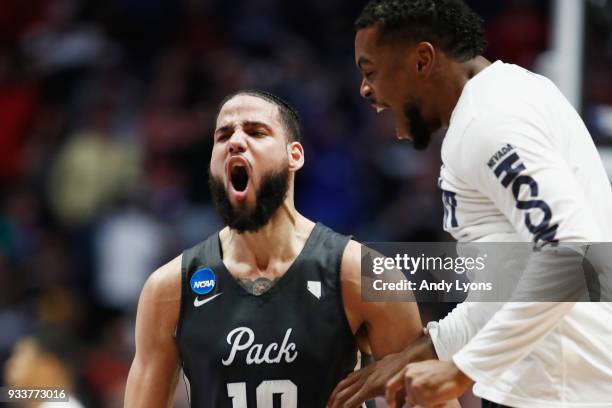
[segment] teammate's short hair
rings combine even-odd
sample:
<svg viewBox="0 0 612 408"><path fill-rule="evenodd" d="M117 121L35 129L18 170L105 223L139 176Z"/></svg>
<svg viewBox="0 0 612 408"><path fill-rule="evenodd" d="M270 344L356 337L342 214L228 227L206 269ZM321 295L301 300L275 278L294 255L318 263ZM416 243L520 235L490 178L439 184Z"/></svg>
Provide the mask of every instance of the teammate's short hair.
<svg viewBox="0 0 612 408"><path fill-rule="evenodd" d="M355 23L357 30L380 24L380 41L401 40L417 42L427 41L438 47L448 55L460 61L465 61L482 54L486 44L482 18L467 6L463 0L371 0L364 8Z"/></svg>
<svg viewBox="0 0 612 408"><path fill-rule="evenodd" d="M239 95L247 95L257 97L265 100L277 106L279 111L280 121L285 129L288 141L294 141L301 142L302 139L301 130L300 118L296 110L280 97L266 91L254 89L247 89L238 91L224 98L222 102L220 103L218 111L219 112L223 105L231 99Z"/></svg>

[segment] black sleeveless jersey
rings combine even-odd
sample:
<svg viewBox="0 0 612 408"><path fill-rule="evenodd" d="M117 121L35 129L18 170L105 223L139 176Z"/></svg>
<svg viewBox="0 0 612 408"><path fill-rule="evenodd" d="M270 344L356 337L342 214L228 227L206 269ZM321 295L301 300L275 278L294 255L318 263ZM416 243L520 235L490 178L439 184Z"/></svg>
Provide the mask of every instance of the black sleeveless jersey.
<svg viewBox="0 0 612 408"><path fill-rule="evenodd" d="M315 408L324 407L335 385L352 371L356 364L356 345L344 311L340 283L340 268L342 256L349 239L320 224L316 224L303 249L283 276L266 292L258 296L248 293L232 276L223 264L218 233L183 253L181 309L177 331L177 339L184 371L189 381L191 406L199 408Z"/></svg>

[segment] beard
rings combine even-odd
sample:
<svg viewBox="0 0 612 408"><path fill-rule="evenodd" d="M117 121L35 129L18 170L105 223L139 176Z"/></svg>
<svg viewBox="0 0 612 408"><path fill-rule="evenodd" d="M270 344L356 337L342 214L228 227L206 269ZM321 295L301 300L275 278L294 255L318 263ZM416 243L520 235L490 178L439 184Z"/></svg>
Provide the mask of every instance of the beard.
<svg viewBox="0 0 612 408"><path fill-rule="evenodd" d="M224 184L221 179L214 176L209 172L209 187L217 212L225 224L230 228L236 230L240 233L247 232L255 232L267 224L270 219L284 201L289 187L289 171L287 167L284 167L277 171L272 171L264 175L261 180L261 184L258 190L256 190L256 198L254 207L250 209L245 205L237 208L233 206L229 198Z"/></svg>
<svg viewBox="0 0 612 408"><path fill-rule="evenodd" d="M432 136L432 132L419 109L413 101L405 102L404 109L404 115L409 124L409 131L412 138L412 142L415 149L421 151L426 149L430 143Z"/></svg>

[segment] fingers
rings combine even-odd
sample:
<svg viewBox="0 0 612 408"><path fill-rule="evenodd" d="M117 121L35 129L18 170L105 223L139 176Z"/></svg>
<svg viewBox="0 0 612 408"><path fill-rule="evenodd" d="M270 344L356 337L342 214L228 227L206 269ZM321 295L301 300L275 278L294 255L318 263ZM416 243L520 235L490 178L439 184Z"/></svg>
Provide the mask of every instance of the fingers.
<svg viewBox="0 0 612 408"><path fill-rule="evenodd" d="M360 390L361 384L360 382L357 382L339 392L336 397L332 405L329 406L332 408L347 408L353 406L348 404L348 400ZM360 406L358 404L354 406Z"/></svg>
<svg viewBox="0 0 612 408"><path fill-rule="evenodd" d="M358 390L356 394L355 394L347 400L343 406L343 408L357 408L361 407L363 403L369 399L370 398L364 397L363 389L359 389L361 390Z"/></svg>
<svg viewBox="0 0 612 408"><path fill-rule="evenodd" d="M340 403L345 402L339 398L343 396L346 400L346 389L359 381L361 376L359 371L357 371L352 373L344 379L338 383L332 392L328 401L328 407L333 407L333 408L341 406Z"/></svg>
<svg viewBox="0 0 612 408"><path fill-rule="evenodd" d="M437 384L433 384L425 378L419 370L418 363L407 365L403 378L404 389L406 393L406 401L415 406L421 406L425 408L439 408L446 407L446 401L449 399L445 392L440 392L440 388Z"/></svg>
<svg viewBox="0 0 612 408"><path fill-rule="evenodd" d="M352 374L338 384L332 393L328 402L328 407L333 408L341 408L356 406L354 407L359 407L356 396L362 397L361 396L363 392L362 387L364 382L363 377L359 371ZM347 403L350 398L354 405L348 405ZM356 397L351 398L352 396ZM366 401L364 400L360 402Z"/></svg>
<svg viewBox="0 0 612 408"><path fill-rule="evenodd" d="M396 396L396 403L397 407L404 407L407 401L406 400L406 396L404 391L402 389Z"/></svg>
<svg viewBox="0 0 612 408"><path fill-rule="evenodd" d="M405 393L405 398L408 403L413 406L420 406L421 401L412 385L413 385L412 381L413 379L409 371L410 365L403 371L402 382ZM422 406L425 407L425 405Z"/></svg>
<svg viewBox="0 0 612 408"><path fill-rule="evenodd" d="M404 383L404 374L405 370L401 370L390 379L386 384L385 398L389 407L392 408L396 407L397 397L400 392L403 391Z"/></svg>
<svg viewBox="0 0 612 408"><path fill-rule="evenodd" d="M362 403L372 398L376 397L376 395L371 395L371 391L368 386L363 386L355 392L352 397L348 399L343 407L346 408L354 408L361 407Z"/></svg>

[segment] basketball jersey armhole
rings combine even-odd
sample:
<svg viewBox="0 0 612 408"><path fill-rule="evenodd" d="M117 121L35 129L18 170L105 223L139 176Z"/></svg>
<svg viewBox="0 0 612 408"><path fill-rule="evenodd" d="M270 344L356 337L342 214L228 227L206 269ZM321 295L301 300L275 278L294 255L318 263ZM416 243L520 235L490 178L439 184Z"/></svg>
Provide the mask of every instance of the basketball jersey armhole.
<svg viewBox="0 0 612 408"><path fill-rule="evenodd" d="M346 250L349 243L352 238L351 236L347 236L336 232L322 224L321 225L326 229L330 236L327 238L334 240L337 247L336 254L335 270L334 272L337 283L338 291L338 296L340 312L344 326L348 335L355 341L355 335L352 331L348 317L346 312L342 282L342 261Z"/></svg>
<svg viewBox="0 0 612 408"><path fill-rule="evenodd" d="M203 250L208 241L208 239L192 247L183 251L181 262L181 282L180 305L179 314L176 331L176 335L175 337L178 345L182 337L183 323L187 312L189 296L189 276L191 264L194 258L196 258Z"/></svg>
<svg viewBox="0 0 612 408"><path fill-rule="evenodd" d="M337 267L337 274L339 293L340 305L344 323L346 328L348 332L354 339L356 344L355 334L352 330L347 314L347 311L345 305L343 288L342 277L342 262L344 254L348 247L351 237L349 236L341 250L339 252Z"/></svg>
<svg viewBox="0 0 612 408"><path fill-rule="evenodd" d="M186 264L187 252L190 250L185 250L182 255L181 264L181 274L180 297L180 302L179 313L176 330L175 338L178 346L180 342L182 336L182 332L184 316L186 308L187 295L186 288L187 283L188 279L188 268ZM182 363L182 356L181 361Z"/></svg>

